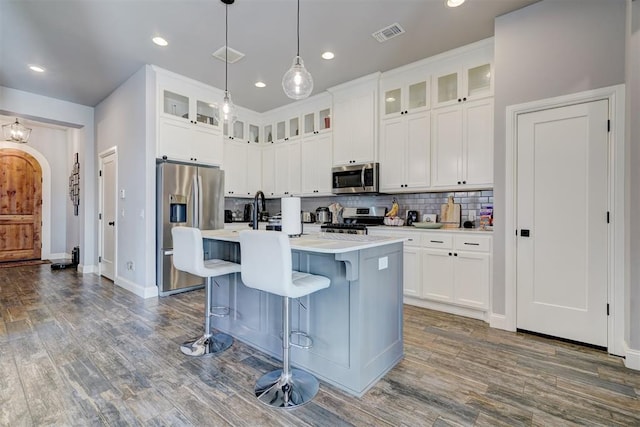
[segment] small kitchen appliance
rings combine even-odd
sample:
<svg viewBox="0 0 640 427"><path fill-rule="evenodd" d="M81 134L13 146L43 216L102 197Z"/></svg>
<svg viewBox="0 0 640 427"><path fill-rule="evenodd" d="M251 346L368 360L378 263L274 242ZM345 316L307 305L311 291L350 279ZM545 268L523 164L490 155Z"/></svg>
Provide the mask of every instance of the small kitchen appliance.
<svg viewBox="0 0 640 427"><path fill-rule="evenodd" d="M330 212L328 207L318 207L316 210L316 221L317 223L322 224L331 223L332 219L331 212Z"/></svg>
<svg viewBox="0 0 640 427"><path fill-rule="evenodd" d="M301 214L302 222L305 223L312 223L316 222L316 217L314 213L306 211L303 211Z"/></svg>
<svg viewBox="0 0 640 427"><path fill-rule="evenodd" d="M332 169L332 190L333 194L350 194L375 193L379 193L379 163L368 163L364 164L339 166Z"/></svg>
<svg viewBox="0 0 640 427"><path fill-rule="evenodd" d="M410 226L411 225L415 222L418 222L418 216L419 218L418 211L412 210L408 210L407 213L406 225Z"/></svg>

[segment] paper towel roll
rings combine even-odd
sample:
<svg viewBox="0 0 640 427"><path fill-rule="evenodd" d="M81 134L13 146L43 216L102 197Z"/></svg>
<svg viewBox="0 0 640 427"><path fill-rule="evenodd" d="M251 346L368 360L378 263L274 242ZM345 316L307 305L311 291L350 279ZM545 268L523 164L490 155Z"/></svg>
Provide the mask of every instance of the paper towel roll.
<svg viewBox="0 0 640 427"><path fill-rule="evenodd" d="M291 236L301 235L302 231L301 216L301 199L298 197L287 197L281 199L281 217L282 231Z"/></svg>

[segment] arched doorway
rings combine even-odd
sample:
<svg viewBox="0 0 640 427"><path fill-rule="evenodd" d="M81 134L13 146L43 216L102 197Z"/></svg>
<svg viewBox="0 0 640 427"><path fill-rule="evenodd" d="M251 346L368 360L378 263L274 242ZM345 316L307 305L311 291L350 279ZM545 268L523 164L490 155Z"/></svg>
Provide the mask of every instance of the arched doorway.
<svg viewBox="0 0 640 427"><path fill-rule="evenodd" d="M24 151L15 149L0 149L0 262L35 259L41 259L42 237L42 169L38 161L32 156Z"/></svg>

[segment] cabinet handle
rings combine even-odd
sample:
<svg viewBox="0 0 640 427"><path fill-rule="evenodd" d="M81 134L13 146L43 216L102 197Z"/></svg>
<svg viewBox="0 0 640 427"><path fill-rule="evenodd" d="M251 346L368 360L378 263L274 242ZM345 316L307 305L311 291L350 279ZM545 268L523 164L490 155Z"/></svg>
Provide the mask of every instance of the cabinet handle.
<svg viewBox="0 0 640 427"><path fill-rule="evenodd" d="M413 238L409 238L408 241L412 242L414 239Z"/></svg>
<svg viewBox="0 0 640 427"><path fill-rule="evenodd" d="M431 243L439 243L441 244L445 242L438 240L437 240L430 240Z"/></svg>
<svg viewBox="0 0 640 427"><path fill-rule="evenodd" d="M455 254L453 255L457 257L459 255L457 253L453 253Z"/></svg>
<svg viewBox="0 0 640 427"><path fill-rule="evenodd" d="M464 241L464 245L477 246L479 246L479 243L465 242Z"/></svg>
<svg viewBox="0 0 640 427"><path fill-rule="evenodd" d="M466 101L468 99L465 97L464 96L463 101Z"/></svg>
<svg viewBox="0 0 640 427"><path fill-rule="evenodd" d="M450 252L447 254L450 256L452 256L452 253Z"/></svg>
<svg viewBox="0 0 640 427"><path fill-rule="evenodd" d="M462 181L463 184L466 184L466 181Z"/></svg>
<svg viewBox="0 0 640 427"><path fill-rule="evenodd" d="M461 181L457 181L457 184L460 185L461 183Z"/></svg>
<svg viewBox="0 0 640 427"><path fill-rule="evenodd" d="M458 102L462 102L462 101L459 97Z"/></svg>

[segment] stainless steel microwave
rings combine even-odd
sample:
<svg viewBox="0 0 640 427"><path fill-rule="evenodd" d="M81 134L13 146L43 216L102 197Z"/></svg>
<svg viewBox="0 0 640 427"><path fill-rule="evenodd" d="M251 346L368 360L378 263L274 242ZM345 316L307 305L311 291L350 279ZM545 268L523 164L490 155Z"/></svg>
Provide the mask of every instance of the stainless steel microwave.
<svg viewBox="0 0 640 427"><path fill-rule="evenodd" d="M332 168L332 190L333 194L379 193L379 163L367 163L361 164L340 166Z"/></svg>

